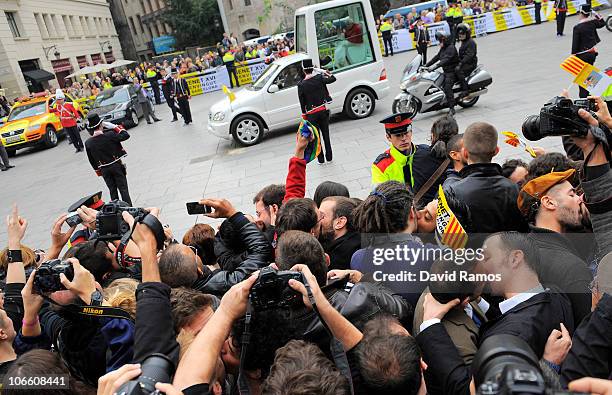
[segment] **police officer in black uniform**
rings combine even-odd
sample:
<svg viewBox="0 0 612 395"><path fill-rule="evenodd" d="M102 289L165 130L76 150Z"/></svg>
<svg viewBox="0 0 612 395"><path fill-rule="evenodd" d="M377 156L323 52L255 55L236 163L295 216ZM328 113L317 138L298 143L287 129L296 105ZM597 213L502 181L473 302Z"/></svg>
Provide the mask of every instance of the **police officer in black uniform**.
<svg viewBox="0 0 612 395"><path fill-rule="evenodd" d="M178 70L174 67L171 71L172 75L171 88L171 97L176 99L177 102L180 109L180 112L184 119L184 126L189 125L192 121L191 111L190 109L189 100L191 97L190 91L187 82L184 78L179 78Z"/></svg>
<svg viewBox="0 0 612 395"><path fill-rule="evenodd" d="M128 132L120 125L116 125L106 122L103 123L98 114L88 114L87 119L87 128L92 136L85 143L85 148L90 164L98 176L102 176L110 192L111 200L117 200L120 192L122 200L131 206L132 202L129 193L127 181L127 173L126 168L122 161L123 157L127 156L127 152L123 148L121 142L130 138Z"/></svg>
<svg viewBox="0 0 612 395"><path fill-rule="evenodd" d="M421 18L420 17L416 19L416 22L410 28L410 32L414 32L414 40L416 44L416 49L418 53L422 56L421 65L425 65L427 62L427 51L429 42L429 38L428 31Z"/></svg>
<svg viewBox="0 0 612 395"><path fill-rule="evenodd" d="M477 58L477 46L475 42L471 37L471 30L468 24L464 23L460 23L457 27L457 36L461 43L458 53L459 55L459 62L455 69L456 76L462 88L461 97L467 96L469 92L468 84L466 78L477 66L478 59Z"/></svg>
<svg viewBox="0 0 612 395"><path fill-rule="evenodd" d="M326 85L336 81L336 77L327 71L315 74L312 59L304 59L302 62L302 67L305 77L298 84L298 96L300 103L303 119L313 123L318 129L325 148L323 153L323 149L317 158L320 165L326 161L331 162L333 157L331 143L329 133L329 111L326 105L331 99L328 92Z"/></svg>
<svg viewBox="0 0 612 395"><path fill-rule="evenodd" d="M596 30L605 26L605 20L599 15L591 11L591 5L587 3L580 6L579 15L579 22L573 27L572 54L589 64L594 65L598 53L595 46L601 41ZM580 86L580 97L585 99L588 95L588 91Z"/></svg>
<svg viewBox="0 0 612 395"><path fill-rule="evenodd" d="M449 109L449 114L454 115L455 113L454 107L455 105L455 101L453 91L453 86L456 80L455 69L459 62L459 57L456 48L450 40L449 34L440 30L435 33L436 38L440 43L440 49L437 55L427 63L426 67L432 70L442 67L444 74L443 90L446 96ZM437 64L433 68L430 66Z"/></svg>

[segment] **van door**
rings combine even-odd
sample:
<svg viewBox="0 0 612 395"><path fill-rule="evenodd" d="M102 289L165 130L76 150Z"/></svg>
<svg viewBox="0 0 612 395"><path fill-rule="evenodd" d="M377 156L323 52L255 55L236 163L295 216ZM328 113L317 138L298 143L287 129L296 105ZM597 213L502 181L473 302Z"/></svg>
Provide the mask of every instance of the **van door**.
<svg viewBox="0 0 612 395"><path fill-rule="evenodd" d="M264 94L265 100L265 104L269 117L270 123L269 127L280 127L289 125L293 123L297 126L301 117L301 111L297 91L297 86L302 78L302 74L301 61L286 66L277 76ZM277 86L278 91L275 91Z"/></svg>

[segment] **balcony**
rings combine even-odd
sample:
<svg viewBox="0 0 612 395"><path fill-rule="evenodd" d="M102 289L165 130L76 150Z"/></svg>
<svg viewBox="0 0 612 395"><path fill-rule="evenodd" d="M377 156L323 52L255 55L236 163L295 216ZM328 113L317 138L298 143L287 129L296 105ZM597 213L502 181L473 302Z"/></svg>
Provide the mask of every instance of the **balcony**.
<svg viewBox="0 0 612 395"><path fill-rule="evenodd" d="M148 23L153 22L159 19L164 14L165 8L164 8L157 10L144 15L141 18L143 23Z"/></svg>

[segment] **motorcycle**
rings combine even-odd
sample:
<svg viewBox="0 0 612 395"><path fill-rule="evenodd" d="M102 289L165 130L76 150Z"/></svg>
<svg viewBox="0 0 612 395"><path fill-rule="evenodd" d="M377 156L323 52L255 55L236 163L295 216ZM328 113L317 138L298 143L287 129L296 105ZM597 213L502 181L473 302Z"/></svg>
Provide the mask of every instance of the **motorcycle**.
<svg viewBox="0 0 612 395"><path fill-rule="evenodd" d="M607 16L606 21L606 27L608 31L612 32L612 14L611 14Z"/></svg>
<svg viewBox="0 0 612 395"><path fill-rule="evenodd" d="M421 55L418 55L405 67L400 85L402 92L395 97L392 107L393 113L409 113L410 118L414 118L418 113L422 113L440 110L448 107L443 89L444 74L440 71L436 70L431 71L421 66ZM458 82L453 86L456 103L463 108L468 108L475 105L480 96L488 92L487 87L493 82L490 73L483 69L479 64L467 78L469 94L460 98L461 86Z"/></svg>

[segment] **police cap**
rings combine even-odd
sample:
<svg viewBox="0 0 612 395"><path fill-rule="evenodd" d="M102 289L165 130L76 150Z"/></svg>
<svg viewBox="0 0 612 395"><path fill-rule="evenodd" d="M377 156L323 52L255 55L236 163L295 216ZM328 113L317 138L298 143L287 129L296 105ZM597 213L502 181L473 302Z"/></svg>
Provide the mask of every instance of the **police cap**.
<svg viewBox="0 0 612 395"><path fill-rule="evenodd" d="M68 207L68 212L74 212L83 205L93 209L96 209L102 206L104 203L102 199L102 190L91 195L82 198L77 201Z"/></svg>
<svg viewBox="0 0 612 395"><path fill-rule="evenodd" d="M401 134L412 130L411 124L412 120L408 113L396 113L381 120L380 123L383 123L385 127L386 133L391 134Z"/></svg>

